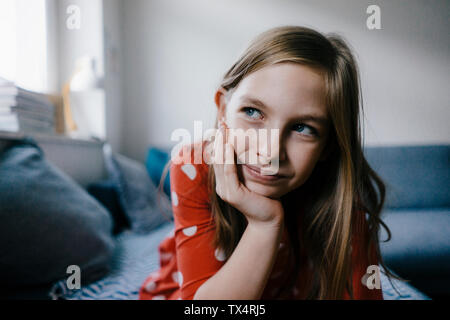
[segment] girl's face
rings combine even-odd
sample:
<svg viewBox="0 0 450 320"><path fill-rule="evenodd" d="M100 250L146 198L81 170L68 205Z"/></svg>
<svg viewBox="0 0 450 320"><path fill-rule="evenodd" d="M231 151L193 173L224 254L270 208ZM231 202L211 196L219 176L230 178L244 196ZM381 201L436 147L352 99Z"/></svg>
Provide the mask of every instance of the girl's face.
<svg viewBox="0 0 450 320"><path fill-rule="evenodd" d="M216 102L219 108L219 118L223 117L229 129L244 129L240 132L262 129L267 129L268 138L257 142L253 140L252 135L248 135L247 143L235 143L235 150L239 161L243 163L238 165L238 173L245 186L252 191L271 198L279 198L302 185L308 178L319 160L324 157L329 127L329 119L325 102L325 84L322 72L317 69L294 63L281 63L262 68L250 74L243 79L226 100L223 89L219 89L216 94ZM267 175L259 170L267 166L268 162L279 160L276 174ZM250 159L257 159L257 163L248 164ZM275 132L270 129L278 129L278 137ZM270 137L277 137L274 141Z"/></svg>

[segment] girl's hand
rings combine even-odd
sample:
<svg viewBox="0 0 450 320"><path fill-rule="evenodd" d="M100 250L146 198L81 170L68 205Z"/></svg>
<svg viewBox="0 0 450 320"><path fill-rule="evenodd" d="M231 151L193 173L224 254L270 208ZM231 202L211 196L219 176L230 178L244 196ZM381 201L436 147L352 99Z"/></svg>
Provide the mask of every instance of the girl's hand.
<svg viewBox="0 0 450 320"><path fill-rule="evenodd" d="M249 225L253 225L279 226L283 223L284 211L281 202L261 195L249 190L246 186L239 181L235 157L235 152L232 144L226 142L225 128L221 128L217 133L223 137L216 135L214 150L214 160L213 164L216 180L216 192L222 200L226 201L246 216Z"/></svg>

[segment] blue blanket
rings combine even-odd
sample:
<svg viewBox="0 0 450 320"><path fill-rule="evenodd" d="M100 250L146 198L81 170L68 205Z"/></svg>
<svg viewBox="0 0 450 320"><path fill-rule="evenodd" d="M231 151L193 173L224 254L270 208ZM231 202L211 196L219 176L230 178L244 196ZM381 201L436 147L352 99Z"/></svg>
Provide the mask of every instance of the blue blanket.
<svg viewBox="0 0 450 320"><path fill-rule="evenodd" d="M173 230L174 226L172 222L168 222L148 234L136 234L130 231L126 231L120 234L117 238L117 244L113 261L112 270L108 276L94 283L84 286L78 290L68 290L65 279L56 283L50 293L50 296L54 299L81 300L134 300L138 299L138 293L141 286L149 274L159 269L159 258L158 247L160 242ZM428 297L410 285L406 283L395 280L392 281L397 291L393 288L387 277L381 272L381 281L384 299L387 300L430 300Z"/></svg>

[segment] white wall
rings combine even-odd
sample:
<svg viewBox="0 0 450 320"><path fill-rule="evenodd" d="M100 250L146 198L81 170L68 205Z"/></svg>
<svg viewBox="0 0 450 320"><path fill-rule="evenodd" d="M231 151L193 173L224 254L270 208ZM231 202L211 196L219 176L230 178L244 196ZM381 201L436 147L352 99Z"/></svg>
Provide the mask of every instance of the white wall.
<svg viewBox="0 0 450 320"><path fill-rule="evenodd" d="M122 133L123 85L123 50L122 15L123 14L122 1L118 0L103 0L104 43L105 75L105 104L106 126L106 136L113 150L117 152L122 152Z"/></svg>
<svg viewBox="0 0 450 320"><path fill-rule="evenodd" d="M97 61L97 69L100 77L104 75L104 61L103 56L104 52L103 31L103 11L102 0L55 0L57 9L58 25L57 31L58 37L59 59L59 75L58 75L60 87L69 80L74 70L76 59L86 55L95 57ZM68 16L67 7L74 4L80 8L80 29L69 29L66 24Z"/></svg>
<svg viewBox="0 0 450 320"><path fill-rule="evenodd" d="M218 1L196 0L185 1L169 0L125 0L123 4L123 87L122 152L134 158L144 161L149 144L163 146L171 143L170 136L175 128L193 129L193 120L202 120L212 126L215 115L213 95L221 77L251 40L259 33L271 27L292 24L309 26L324 32L337 31L346 37L355 49L360 63L366 116L366 142L370 145L425 144L450 143L450 131L448 123L450 114L449 97L449 23L447 13L450 6L448 1L374 1L358 0L336 1L285 1L238 0ZM382 30L368 30L366 26L366 9L369 4L378 4L381 9L381 20Z"/></svg>

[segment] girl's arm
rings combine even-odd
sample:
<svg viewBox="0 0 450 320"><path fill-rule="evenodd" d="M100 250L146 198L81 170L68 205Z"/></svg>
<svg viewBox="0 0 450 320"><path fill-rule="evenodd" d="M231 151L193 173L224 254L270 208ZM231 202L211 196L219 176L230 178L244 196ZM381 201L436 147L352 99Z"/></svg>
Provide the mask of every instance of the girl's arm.
<svg viewBox="0 0 450 320"><path fill-rule="evenodd" d="M238 245L228 260L220 270L200 287L193 298L203 300L210 299L221 300L225 299L238 300L249 300L260 299L264 290L269 276L276 258L281 236L283 229L283 221L274 222L263 225L248 225Z"/></svg>
<svg viewBox="0 0 450 320"><path fill-rule="evenodd" d="M284 226L284 214L281 202L257 194L248 190L238 179L234 150L231 144L225 144L225 162L216 163L214 167L216 178L216 192L224 200L232 205L246 216L248 224L237 246L223 267L200 287L196 293L193 299L244 299L249 300L261 298L263 292L275 261ZM220 144L215 151L215 158L219 155L222 147Z"/></svg>
<svg viewBox="0 0 450 320"><path fill-rule="evenodd" d="M248 214L248 224L238 245L231 256L225 259L218 248L213 247L215 229L212 224L208 191L205 187L207 183L207 166L181 163L171 165L170 175L171 179L172 199L175 227L175 236L177 272L176 277L180 281L182 299L257 299L261 297L263 291L275 260L283 228L283 215L281 203L259 196L255 198L244 196L244 205L240 205L234 200L239 200L230 193L229 202L233 204L242 212L253 212L253 215ZM217 167L216 172L218 186L225 176L223 167L222 173ZM224 198L225 188L218 193ZM227 179L233 175L226 173ZM232 169L231 173L236 174Z"/></svg>

